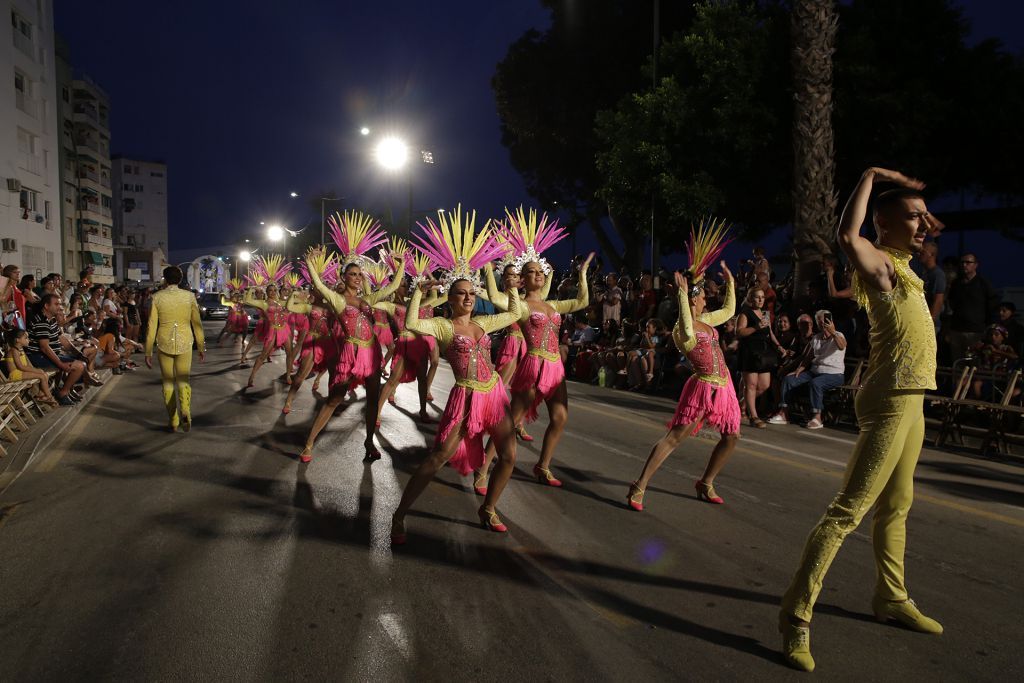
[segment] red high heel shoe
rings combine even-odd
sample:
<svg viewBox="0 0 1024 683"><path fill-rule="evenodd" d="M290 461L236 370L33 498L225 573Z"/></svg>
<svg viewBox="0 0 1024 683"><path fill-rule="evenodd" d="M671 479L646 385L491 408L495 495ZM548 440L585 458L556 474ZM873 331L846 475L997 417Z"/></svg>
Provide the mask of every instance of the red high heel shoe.
<svg viewBox="0 0 1024 683"><path fill-rule="evenodd" d="M716 494L713 485L705 483L701 480L697 480L695 483L695 487L698 499L713 504L724 504L724 500Z"/></svg>
<svg viewBox="0 0 1024 683"><path fill-rule="evenodd" d="M392 405L396 406L397 404L394 394L393 394L388 398L387 402Z"/></svg>
<svg viewBox="0 0 1024 683"><path fill-rule="evenodd" d="M287 415L289 414L291 410L290 406L286 404L282 409L282 414Z"/></svg>
<svg viewBox="0 0 1024 683"><path fill-rule="evenodd" d="M310 463L313 458L313 453L312 455L311 449L305 448L300 455L300 462L306 464Z"/></svg>
<svg viewBox="0 0 1024 683"><path fill-rule="evenodd" d="M487 510L483 505L478 509L478 514L483 528L493 532L504 533L508 531L507 526L503 524L494 510Z"/></svg>
<svg viewBox="0 0 1024 683"><path fill-rule="evenodd" d="M549 469L542 468L538 465L535 465L533 469L533 475L537 478L539 483L554 487L562 487L562 482L553 476L553 475Z"/></svg>
<svg viewBox="0 0 1024 683"><path fill-rule="evenodd" d="M488 480L487 472L482 472L478 471L474 473L474 479L473 486L475 494L479 496L486 496L488 488L487 486Z"/></svg>
<svg viewBox="0 0 1024 683"><path fill-rule="evenodd" d="M404 520L398 521L393 518L390 537L391 545L394 546L398 546L406 544L407 540L407 535L405 527Z"/></svg>
<svg viewBox="0 0 1024 683"><path fill-rule="evenodd" d="M533 437L527 432L522 424L518 424L515 429L517 438L524 442L530 442L534 441L534 437Z"/></svg>
<svg viewBox="0 0 1024 683"><path fill-rule="evenodd" d="M643 511L643 497L646 490L641 488L634 482L630 486L629 492L627 496L627 504L630 509L637 511Z"/></svg>
<svg viewBox="0 0 1024 683"><path fill-rule="evenodd" d="M428 392L425 398L428 402L433 402L434 400L434 396L430 393Z"/></svg>

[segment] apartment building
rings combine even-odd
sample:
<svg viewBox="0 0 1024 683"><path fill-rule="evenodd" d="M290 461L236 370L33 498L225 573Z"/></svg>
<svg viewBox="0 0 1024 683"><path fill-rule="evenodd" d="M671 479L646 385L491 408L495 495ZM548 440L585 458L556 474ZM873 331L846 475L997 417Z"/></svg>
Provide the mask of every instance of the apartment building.
<svg viewBox="0 0 1024 683"><path fill-rule="evenodd" d="M40 277L50 272L62 272L60 209L60 171L59 162L60 130L58 122L52 0L10 0L3 3L10 18L10 28L0 33L0 73L6 73L9 86L0 90L0 236L0 263L20 265L23 273Z"/></svg>
<svg viewBox="0 0 1024 683"><path fill-rule="evenodd" d="M112 159L114 184L114 240L116 255L116 275L118 279L159 280L159 273L152 272L151 264L157 260L153 256L158 249L163 257L169 253L168 232L167 165L161 161L130 158L118 155Z"/></svg>

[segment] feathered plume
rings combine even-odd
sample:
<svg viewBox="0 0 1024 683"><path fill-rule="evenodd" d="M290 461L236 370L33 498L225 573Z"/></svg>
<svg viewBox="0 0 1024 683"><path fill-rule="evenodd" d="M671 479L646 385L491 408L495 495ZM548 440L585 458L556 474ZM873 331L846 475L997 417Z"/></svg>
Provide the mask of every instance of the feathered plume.
<svg viewBox="0 0 1024 683"><path fill-rule="evenodd" d="M267 284L267 279L264 273L259 270L251 269L249 275L245 278L247 283L252 287L261 288Z"/></svg>
<svg viewBox="0 0 1024 683"><path fill-rule="evenodd" d="M236 277L231 279L226 283L226 287L229 292L241 292L244 288L245 284L241 278Z"/></svg>
<svg viewBox="0 0 1024 683"><path fill-rule="evenodd" d="M428 255L421 251L417 251L411 258L407 259L405 267L405 271L413 280L416 284L425 277L429 277L436 266Z"/></svg>
<svg viewBox="0 0 1024 683"><path fill-rule="evenodd" d="M380 262L372 262L362 269L364 274L369 278L371 285L375 288L381 288L386 286L390 282L393 271L386 263Z"/></svg>
<svg viewBox="0 0 1024 683"><path fill-rule="evenodd" d="M391 237L388 244L381 249L380 256L383 262L388 265L392 273L397 272L397 263L394 258L397 256L401 256L405 258L408 266L409 254L410 249L407 241L397 237Z"/></svg>
<svg viewBox="0 0 1024 683"><path fill-rule="evenodd" d="M686 249L690 264L691 284L695 287L702 283L705 271L718 259L724 249L732 240L725 239L729 226L724 219L717 219L709 216L704 218L696 228L692 226Z"/></svg>
<svg viewBox="0 0 1024 683"><path fill-rule="evenodd" d="M290 272L292 267L291 263L285 263L283 255L277 254L269 254L265 256L257 256L253 258L253 264L250 268L255 272L260 272L269 283L278 283Z"/></svg>
<svg viewBox="0 0 1024 683"><path fill-rule="evenodd" d="M475 211L463 214L460 204L453 212L438 211L438 224L427 218L427 225L418 224L423 233L416 235L417 247L445 272L442 282L441 291L447 291L457 279L468 279L477 289L480 285L478 271L484 264L502 255L504 248L491 232L489 222L480 232L475 229Z"/></svg>
<svg viewBox="0 0 1024 683"><path fill-rule="evenodd" d="M298 288L301 284L303 279L299 272L289 272L285 278L286 283L293 288Z"/></svg>
<svg viewBox="0 0 1024 683"><path fill-rule="evenodd" d="M320 252L312 251L307 256L307 260L311 262L313 268L322 281L329 286L333 287L337 281L338 262L336 256L332 253L321 250ZM313 281L308 269L305 260L300 264L299 269L306 281L311 282Z"/></svg>
<svg viewBox="0 0 1024 683"><path fill-rule="evenodd" d="M558 225L557 219L549 222L546 212L538 218L536 209L530 209L527 214L521 205L514 213L506 208L506 219L501 225L501 235L512 247L516 254L515 258L512 262L516 273L520 273L525 263L534 262L539 263L546 276L552 272L552 268L541 255L554 244L568 236L566 229Z"/></svg>
<svg viewBox="0 0 1024 683"><path fill-rule="evenodd" d="M378 221L360 212L347 211L343 214L337 214L327 219L330 226L330 235L337 246L341 255L342 268L351 263L358 263L362 266L367 260L363 255L368 251L385 243L387 239Z"/></svg>

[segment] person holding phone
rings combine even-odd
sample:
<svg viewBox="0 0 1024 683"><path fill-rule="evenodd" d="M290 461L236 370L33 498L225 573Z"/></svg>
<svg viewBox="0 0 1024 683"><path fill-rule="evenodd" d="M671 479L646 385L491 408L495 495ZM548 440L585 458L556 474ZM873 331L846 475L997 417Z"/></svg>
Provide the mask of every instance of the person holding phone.
<svg viewBox="0 0 1024 683"><path fill-rule="evenodd" d="M761 429L766 428L767 423L759 418L756 404L759 397L770 387L772 374L778 366L780 359L779 350L780 345L771 328L769 311L765 308L766 297L763 289L759 287L751 287L747 292L744 304L737 321L737 333L740 339L739 352L743 394L747 415L751 426Z"/></svg>
<svg viewBox="0 0 1024 683"><path fill-rule="evenodd" d="M806 425L807 429L820 429L824 426L821 417L825 392L842 385L844 379L846 340L843 334L836 330L831 312L821 309L814 315L819 332L812 337L797 367L783 378L779 411L768 420L770 424L781 425L788 424L789 420L787 405L792 392L797 387L810 383L810 398L812 417Z"/></svg>

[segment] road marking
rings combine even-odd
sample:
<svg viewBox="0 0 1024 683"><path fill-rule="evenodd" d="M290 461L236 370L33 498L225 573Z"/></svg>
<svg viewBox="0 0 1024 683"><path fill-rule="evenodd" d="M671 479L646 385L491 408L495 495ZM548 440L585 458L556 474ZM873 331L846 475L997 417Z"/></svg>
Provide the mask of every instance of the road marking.
<svg viewBox="0 0 1024 683"><path fill-rule="evenodd" d="M845 469L846 463L763 442L743 436L736 449L759 458L809 471L813 471L834 478L843 478L844 472L828 471L786 458L776 456L744 446L745 442L778 450L797 457L825 463ZM970 506L942 497L919 493L915 493L915 498L938 506L990 520L1024 528L1024 520ZM624 415L602 407L594 401L587 401L583 403L576 401L574 406L629 422L634 425L637 417L656 422L647 416L633 414Z"/></svg>

